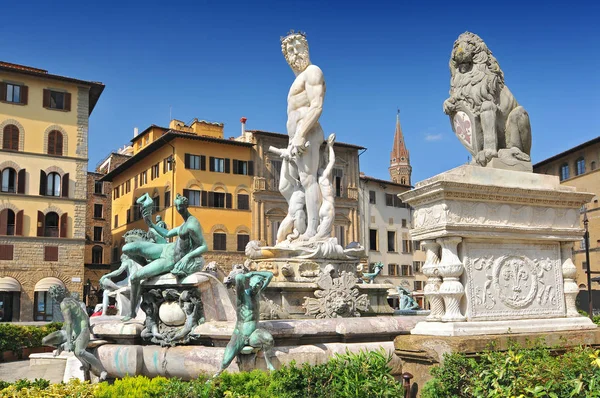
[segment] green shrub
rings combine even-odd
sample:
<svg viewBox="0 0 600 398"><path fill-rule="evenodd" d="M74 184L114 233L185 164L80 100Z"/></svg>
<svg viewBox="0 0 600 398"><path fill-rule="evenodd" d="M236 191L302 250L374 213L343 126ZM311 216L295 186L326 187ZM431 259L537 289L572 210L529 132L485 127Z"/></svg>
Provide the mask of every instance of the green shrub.
<svg viewBox="0 0 600 398"><path fill-rule="evenodd" d="M19 387L19 382L9 383L11 385L0 390L0 397L22 398L39 397L56 397L91 398L95 397L95 391L99 385L92 385L88 382L84 382L74 379L67 383L51 384L45 380L41 381L37 380L28 387L22 387L27 383L21 383Z"/></svg>
<svg viewBox="0 0 600 398"><path fill-rule="evenodd" d="M505 352L493 351L484 352L478 359L468 358L461 354L445 355L443 365L433 368L431 372L433 379L426 383L422 392L422 398L453 397L548 397L552 398L565 397L600 397L600 367L599 351L595 351L590 348L577 348L569 350L561 355L555 355L547 348L538 345L530 348L522 348L514 346Z"/></svg>
<svg viewBox="0 0 600 398"><path fill-rule="evenodd" d="M143 376L131 377L115 380L113 384L105 382L95 385L76 381L48 386L47 382L42 381L14 383L0 392L0 396L21 397L40 396L45 397L55 396L113 398L121 397L136 398L265 398L348 398L353 397L368 398L403 397L403 387L391 376L388 364L391 358L385 351L337 354L327 363L314 366L305 364L298 368L294 363L271 373L255 370L251 372L225 373L207 383L205 375L187 383L177 378L158 377L151 379Z"/></svg>
<svg viewBox="0 0 600 398"><path fill-rule="evenodd" d="M43 326L25 326L8 323L4 323L0 324L0 354L4 352L13 351L20 359L22 356L22 352L23 348L30 348L42 346L42 338L51 333L62 328L62 323L54 322Z"/></svg>

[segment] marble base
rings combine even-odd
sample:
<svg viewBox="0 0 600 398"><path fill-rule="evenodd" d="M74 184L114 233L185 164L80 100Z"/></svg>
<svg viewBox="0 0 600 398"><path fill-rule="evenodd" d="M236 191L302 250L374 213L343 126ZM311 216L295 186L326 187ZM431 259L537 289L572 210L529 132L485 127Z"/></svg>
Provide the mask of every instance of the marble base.
<svg viewBox="0 0 600 398"><path fill-rule="evenodd" d="M29 357L30 365L52 365L62 361L66 362L63 378L63 382L67 383L72 379L77 379L81 381L85 381L85 376L83 371L81 362L76 358L72 352L63 352L59 355L55 357L53 353L45 353L31 354Z"/></svg>
<svg viewBox="0 0 600 398"><path fill-rule="evenodd" d="M347 318L268 321L260 322L259 327L267 330L273 335L275 343L270 358L276 368L291 362L317 364L327 362L335 353L356 352L363 350L376 350L382 348L391 353L393 352L393 339L399 335L408 335L417 322L425 317L369 317L367 318ZM98 347L95 354L105 367L110 377L122 377L127 374L132 375L179 377L185 380L195 379L201 373L212 375L219 369L225 348L231 337L235 326L235 322L208 322L197 327L193 332L202 335L198 342L205 345L162 347L156 345L122 344L109 343ZM266 370L263 352L242 355L239 365L234 361L227 371L233 372L251 370L256 368ZM120 321L115 319L111 323L107 319L92 326L95 334L111 341L105 333L112 333L120 328ZM400 375L402 370L395 357L390 364L393 374ZM128 335L129 341L133 341L136 336ZM133 327L126 330L133 333ZM121 341L128 340L122 336Z"/></svg>
<svg viewBox="0 0 600 398"><path fill-rule="evenodd" d="M500 321L481 321L459 322L419 322L411 332L411 334L418 335L443 336L468 336L483 335L516 334L546 332L569 331L576 330L597 329L597 326L588 317L574 317L572 318L528 319Z"/></svg>

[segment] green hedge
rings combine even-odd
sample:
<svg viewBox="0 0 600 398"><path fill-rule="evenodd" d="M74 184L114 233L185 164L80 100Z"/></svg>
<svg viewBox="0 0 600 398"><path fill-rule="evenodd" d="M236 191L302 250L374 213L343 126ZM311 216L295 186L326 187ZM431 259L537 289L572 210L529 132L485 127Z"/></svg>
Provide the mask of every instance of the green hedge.
<svg viewBox="0 0 600 398"><path fill-rule="evenodd" d="M548 397L552 398L575 397L600 397L600 351L588 347L571 349L559 355L553 354L552 350L535 344L532 348L522 348L515 346L504 352L485 352L478 359L468 358L461 354L446 355L442 366L433 368L431 373L434 378L425 384L422 393L422 398L475 397L498 398L503 397Z"/></svg>
<svg viewBox="0 0 600 398"><path fill-rule="evenodd" d="M391 356L383 351L378 351L353 354L336 355L327 363L313 366L305 365L299 367L293 364L270 373L256 370L251 372L225 373L208 382L206 377L202 376L196 380L188 382L175 378L158 377L151 379L141 376L119 379L110 384L106 382L94 385L73 380L67 384L58 384L47 386L30 384L20 382L10 385L0 392L0 396L15 397L55 397L60 396L85 398L89 397L108 398L117 397L140 398L183 398L187 397L218 398L346 398L354 397L369 398L394 398L403 397L404 391L400 383L391 376L388 364Z"/></svg>
<svg viewBox="0 0 600 398"><path fill-rule="evenodd" d="M0 323L0 353L11 351L21 357L23 348L30 348L42 346L42 338L51 333L62 328L62 323L55 322L42 326L25 326L8 323Z"/></svg>

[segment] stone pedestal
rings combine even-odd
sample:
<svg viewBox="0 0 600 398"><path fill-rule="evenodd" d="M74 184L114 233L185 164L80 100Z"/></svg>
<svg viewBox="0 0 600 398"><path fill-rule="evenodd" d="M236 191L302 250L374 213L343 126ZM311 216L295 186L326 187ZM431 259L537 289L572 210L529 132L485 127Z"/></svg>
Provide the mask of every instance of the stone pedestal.
<svg viewBox="0 0 600 398"><path fill-rule="evenodd" d="M574 306L573 268L571 258L572 241L580 240L583 233L579 223L579 209L594 195L577 191L572 187L560 185L558 177L523 172L464 165L421 182L412 190L400 195L401 199L415 209L412 239L424 241L428 256L423 271L429 278L424 290L426 298L431 304L432 312L428 319L413 330L413 334L452 336L497 333L517 333L518 326L524 322L511 322L525 319L523 332L530 332L533 324L539 330L574 330L596 327L591 321L577 315Z"/></svg>
<svg viewBox="0 0 600 398"><path fill-rule="evenodd" d="M431 379L430 371L432 367L443 363L443 354L460 353L470 356L476 356L487 350L503 351L508 349L511 343L517 343L524 348L534 342L550 347L557 347L571 348L584 345L600 346L600 328L589 330L547 333L534 333L476 336L450 337L411 335L403 335L396 337L394 342L395 352L402 364L402 372L410 372L413 376L411 390L420 392L427 381Z"/></svg>

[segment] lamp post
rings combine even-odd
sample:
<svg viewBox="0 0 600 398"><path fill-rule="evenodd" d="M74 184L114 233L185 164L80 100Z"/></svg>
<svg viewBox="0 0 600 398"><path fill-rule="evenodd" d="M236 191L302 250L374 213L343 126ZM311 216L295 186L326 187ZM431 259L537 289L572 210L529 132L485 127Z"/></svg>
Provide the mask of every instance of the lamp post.
<svg viewBox="0 0 600 398"><path fill-rule="evenodd" d="M591 282L591 268L589 256L589 233L588 226L587 207L584 207L584 215L583 222L585 231L584 236L585 251L586 255L587 275L587 279L589 312L588 313L591 320L593 320L593 304Z"/></svg>

